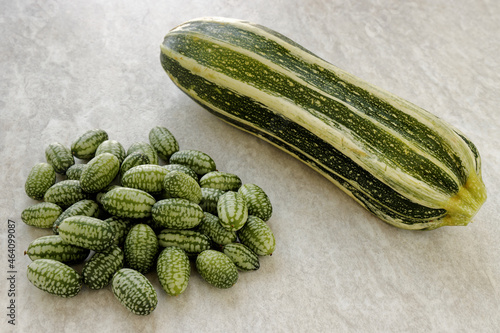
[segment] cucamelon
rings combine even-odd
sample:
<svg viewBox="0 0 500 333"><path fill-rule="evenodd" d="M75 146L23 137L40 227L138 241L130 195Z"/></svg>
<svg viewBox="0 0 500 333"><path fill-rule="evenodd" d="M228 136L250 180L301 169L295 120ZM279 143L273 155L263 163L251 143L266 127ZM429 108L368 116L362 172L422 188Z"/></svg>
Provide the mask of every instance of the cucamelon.
<svg viewBox="0 0 500 333"><path fill-rule="evenodd" d="M225 191L237 191L242 184L240 177L234 174L226 172L218 171L213 171L206 174L200 178L199 183L202 188L212 188L219 189Z"/></svg>
<svg viewBox="0 0 500 333"><path fill-rule="evenodd" d="M156 151L159 157L160 158L166 161L168 161L171 155L179 150L179 145L176 139L173 135L166 127L156 126L150 130L149 135L149 141L151 145Z"/></svg>
<svg viewBox="0 0 500 333"><path fill-rule="evenodd" d="M186 199L176 198L166 199L157 201L153 206L151 212L153 220L160 226L164 228L179 229L191 229L196 227L201 221L204 215L200 206Z"/></svg>
<svg viewBox="0 0 500 333"><path fill-rule="evenodd" d="M105 210L112 215L120 217L136 219L150 217L152 207L156 201L153 196L146 192L141 190L123 187L117 187L104 194L101 198L101 202Z"/></svg>
<svg viewBox="0 0 500 333"><path fill-rule="evenodd" d="M171 164L179 164L184 165L195 171L198 176L202 176L207 173L216 170L216 165L214 160L210 156L203 152L196 150L189 149L185 150L180 150L175 153L170 157L169 162Z"/></svg>
<svg viewBox="0 0 500 333"><path fill-rule="evenodd" d="M159 281L164 291L171 296L177 296L184 292L188 285L190 277L191 268L189 259L184 250L178 247L170 246L162 250L157 260L157 267L156 269Z"/></svg>
<svg viewBox="0 0 500 333"><path fill-rule="evenodd" d="M22 221L28 225L40 228L51 228L53 224L62 213L63 211L61 207L53 203L47 202L43 202L32 205L26 208L22 211L21 216Z"/></svg>
<svg viewBox="0 0 500 333"><path fill-rule="evenodd" d="M65 175L67 169L75 163L74 158L69 148L62 144L58 142L53 143L49 144L45 151L45 155L47 163L51 165L56 173L60 174Z"/></svg>
<svg viewBox="0 0 500 333"><path fill-rule="evenodd" d="M178 198L185 199L197 204L201 201L202 195L200 186L196 180L189 176L185 173L180 171L169 171L165 176L163 180L163 193L166 198Z"/></svg>
<svg viewBox="0 0 500 333"><path fill-rule="evenodd" d="M130 169L136 166L150 163L150 161L148 157L145 153L138 151L136 151L126 156L124 160L121 164L120 171L120 175L122 176Z"/></svg>
<svg viewBox="0 0 500 333"><path fill-rule="evenodd" d="M198 175L192 169L185 165L177 164L169 164L162 166L169 171L178 171L183 172L190 176L191 177L196 181L198 181Z"/></svg>
<svg viewBox="0 0 500 333"><path fill-rule="evenodd" d="M237 268L230 258L228 256L221 252L213 250L206 250L199 254L196 259L196 268L202 278L210 284L218 288L225 289L232 287L238 281L238 273Z"/></svg>
<svg viewBox="0 0 500 333"><path fill-rule="evenodd" d="M272 231L268 225L261 219L255 216L250 215L248 219L243 228L238 231L238 236L241 242L253 251L260 256L264 256L271 255L275 250L276 244L275 237Z"/></svg>
<svg viewBox="0 0 500 333"><path fill-rule="evenodd" d="M192 230L164 229L158 234L158 242L160 247L176 246L182 249L189 255L197 254L205 250L210 249L211 245L210 239L205 235L199 232Z"/></svg>
<svg viewBox="0 0 500 333"><path fill-rule="evenodd" d="M223 253L227 255L233 262L239 270L246 271L257 270L260 266L259 259L258 255L243 244L239 243L231 243L224 246Z"/></svg>
<svg viewBox="0 0 500 333"><path fill-rule="evenodd" d="M112 216L104 220L106 222L111 226L114 232L114 241L115 245L119 246L123 246L123 245L128 234L133 225L131 221L128 219L115 216Z"/></svg>
<svg viewBox="0 0 500 333"><path fill-rule="evenodd" d="M74 264L83 262L88 257L90 250L70 244L64 241L60 235L49 235L37 238L30 243L25 253L33 261L39 259L50 259L69 264Z"/></svg>
<svg viewBox="0 0 500 333"><path fill-rule="evenodd" d="M215 243L219 245L224 245L232 243L237 241L237 235L235 231L228 230L222 226L220 220L217 216L212 214L208 212L204 212L203 218L201 222L196 229L198 231L206 235Z"/></svg>
<svg viewBox="0 0 500 333"><path fill-rule="evenodd" d="M29 263L27 270L27 275L28 279L33 285L42 290L51 294L62 297L67 298L76 296L80 292L82 285L82 279L80 274L76 270L61 262L50 259L38 259Z"/></svg>
<svg viewBox="0 0 500 333"><path fill-rule="evenodd" d="M47 190L44 196L44 201L54 203L64 208L68 207L81 200L87 199L90 197L89 194L84 191L81 186L80 181L76 180L64 180L57 182Z"/></svg>
<svg viewBox="0 0 500 333"><path fill-rule="evenodd" d="M228 191L220 196L217 205L218 216L220 220L223 227L229 230L236 231L242 228L247 220L248 216L248 209L245 201L243 197L236 192L232 191Z"/></svg>
<svg viewBox="0 0 500 333"><path fill-rule="evenodd" d="M120 169L120 163L118 158L114 155L110 153L102 153L92 158L87 164L87 168L82 173L80 179L80 185L85 192L92 193L97 193L109 185L117 175Z"/></svg>
<svg viewBox="0 0 500 333"><path fill-rule="evenodd" d="M128 148L127 152L127 156L135 152L139 152L143 153L148 157L150 165L151 164L158 164L158 155L156 151L151 145L150 143L143 141L137 141L139 142L135 142Z"/></svg>
<svg viewBox="0 0 500 333"><path fill-rule="evenodd" d="M115 140L106 140L101 143L97 148L95 154L96 156L101 154L104 153L109 153L115 155L118 159L121 164L124 160L126 156L126 151L123 146L119 141Z"/></svg>
<svg viewBox="0 0 500 333"><path fill-rule="evenodd" d="M65 242L74 245L99 252L108 248L113 244L114 234L113 230L109 224L100 219L86 216L73 216L64 219L58 228L58 233Z"/></svg>
<svg viewBox="0 0 500 333"><path fill-rule="evenodd" d="M55 184L56 180L56 174L53 166L48 163L41 162L34 165L31 169L26 180L25 185L25 191L28 196L33 199L38 200L43 199L45 193L51 186Z"/></svg>
<svg viewBox="0 0 500 333"><path fill-rule="evenodd" d="M71 145L71 153L77 158L85 160L89 160L93 158L98 147L101 143L109 139L107 132L101 129L93 129L85 132L76 139Z"/></svg>
<svg viewBox="0 0 500 333"><path fill-rule="evenodd" d="M122 268L115 273L112 279L111 286L112 291L115 296L123 306L136 315L148 315L155 310L158 302L157 294L153 286L145 276L135 270L128 268Z"/></svg>
<svg viewBox="0 0 500 333"><path fill-rule="evenodd" d="M249 215L253 215L258 217L265 221L268 221L272 215L272 206L271 202L269 198L262 188L257 185L253 184L243 184L238 191L238 192L244 199L247 205Z"/></svg>
<svg viewBox="0 0 500 333"><path fill-rule="evenodd" d="M171 30L162 41L160 56L162 67L177 86L212 113L234 126L260 137L302 161L337 185L369 211L389 224L406 229L433 229L448 225L467 225L487 198L481 175L481 160L477 149L471 141L457 129L435 116L405 100L376 87L336 67L279 33L265 27L245 21L222 18L203 18L189 21Z"/></svg>
<svg viewBox="0 0 500 333"><path fill-rule="evenodd" d="M142 190L151 194L156 194L160 193L163 189L163 181L165 176L170 172L158 164L143 164L131 168L123 174L121 181L122 185L126 187L134 188Z"/></svg>
<svg viewBox="0 0 500 333"><path fill-rule="evenodd" d="M92 217L99 217L100 209L98 203L93 200L89 199L83 199L73 204L69 207L64 210L54 222L52 226L52 230L54 234L58 234L58 227L62 222L65 219L69 217L74 216L80 215Z"/></svg>
<svg viewBox="0 0 500 333"><path fill-rule="evenodd" d="M81 175L84 169L87 168L87 164L77 163L79 164L74 164L66 170L66 179L71 180L80 180Z"/></svg>
<svg viewBox="0 0 500 333"><path fill-rule="evenodd" d="M217 204L219 199L221 195L223 195L226 191L210 188L201 188L202 198L199 204L202 208L203 210L212 214L218 214L217 209Z"/></svg>
<svg viewBox="0 0 500 333"><path fill-rule="evenodd" d="M148 224L136 224L129 231L124 244L124 249L125 261L128 267L138 271L143 274L148 273L153 268L159 248L158 240L154 231Z"/></svg>
<svg viewBox="0 0 500 333"><path fill-rule="evenodd" d="M104 252L95 253L84 265L82 269L82 273L83 283L91 289L101 289L107 286L111 281L114 275L119 269L123 268L124 258L124 254L120 247L112 245Z"/></svg>

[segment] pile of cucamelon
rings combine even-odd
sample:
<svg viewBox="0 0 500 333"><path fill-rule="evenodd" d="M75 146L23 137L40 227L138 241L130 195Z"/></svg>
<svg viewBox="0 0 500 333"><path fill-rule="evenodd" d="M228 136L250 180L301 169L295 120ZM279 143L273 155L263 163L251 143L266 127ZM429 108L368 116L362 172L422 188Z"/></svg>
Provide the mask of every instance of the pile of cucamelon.
<svg viewBox="0 0 500 333"><path fill-rule="evenodd" d="M229 288L237 282L239 272L259 269L259 256L271 255L275 248L275 237L267 223L272 214L272 207L268 195L257 185L243 182L237 175L217 170L214 159L199 150L179 150L179 143L167 128L158 126L151 129L148 140L134 143L126 151L120 142L108 138L107 132L101 129L89 130L77 138L69 147L59 143L50 143L45 151L46 161L33 166L25 182L25 191L30 198L41 201L24 209L21 218L29 226L52 229L52 234L34 239L25 252L31 260L27 270L28 280L38 288L51 294L63 297L76 297L84 284L91 289L101 289L111 284L112 293L131 312L140 315L148 315L156 308L158 301L156 290L145 274L154 271L163 290L169 295L175 296L184 292L188 284L192 261L203 280L218 288ZM80 272L73 266L83 264Z"/></svg>

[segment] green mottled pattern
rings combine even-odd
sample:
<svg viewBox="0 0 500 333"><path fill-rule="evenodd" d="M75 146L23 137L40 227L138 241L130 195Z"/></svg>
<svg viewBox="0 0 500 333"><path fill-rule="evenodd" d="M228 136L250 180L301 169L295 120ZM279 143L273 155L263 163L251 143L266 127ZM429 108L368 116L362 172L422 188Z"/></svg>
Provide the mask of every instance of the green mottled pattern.
<svg viewBox="0 0 500 333"><path fill-rule="evenodd" d="M232 191L229 191L220 196L217 204L217 208L218 216L220 220L223 227L229 230L236 231L242 228L247 220L248 216L248 209L245 201L243 197L236 192Z"/></svg>
<svg viewBox="0 0 500 333"><path fill-rule="evenodd" d="M114 245L104 252L96 253L85 263L82 269L82 273L83 283L91 289L101 289L107 286L111 281L115 273L123 267L124 259L124 254L120 247Z"/></svg>
<svg viewBox="0 0 500 333"><path fill-rule="evenodd" d="M83 215L83 216L98 217L100 212L99 204L93 200L89 199L84 199L75 203L69 207L65 209L62 213L54 222L52 226L54 234L58 234L58 227L62 222L65 219L72 216Z"/></svg>
<svg viewBox="0 0 500 333"><path fill-rule="evenodd" d="M115 140L106 140L101 143L97 148L95 152L96 156L101 154L104 153L109 153L115 155L118 159L121 164L127 155L126 151L122 144L119 141Z"/></svg>
<svg viewBox="0 0 500 333"><path fill-rule="evenodd" d="M152 207L152 218L158 225L164 228L179 229L191 229L196 227L201 221L203 217L203 211L200 206L186 199L176 198L158 200Z"/></svg>
<svg viewBox="0 0 500 333"><path fill-rule="evenodd" d="M158 302L157 294L153 286L145 276L135 270L127 268L122 268L114 274L111 285L112 292L122 305L126 307L128 310L137 315L148 315L154 311Z"/></svg>
<svg viewBox="0 0 500 333"><path fill-rule="evenodd" d="M87 168L82 173L80 180L81 187L85 192L92 193L97 193L109 185L110 185L117 175L120 169L120 163L118 159L115 155L108 153L102 153L92 158L87 164Z"/></svg>
<svg viewBox="0 0 500 333"><path fill-rule="evenodd" d="M204 216L200 224L198 226L196 230L206 235L215 243L219 245L224 245L236 242L237 239L237 235L235 231L232 231L222 227L220 220L217 216L212 214L208 212L204 212Z"/></svg>
<svg viewBox="0 0 500 333"><path fill-rule="evenodd" d="M202 195L200 186L197 181L185 173L180 171L169 171L165 176L163 180L163 193L166 198L180 198L185 199L197 204L201 201Z"/></svg>
<svg viewBox="0 0 500 333"><path fill-rule="evenodd" d="M163 229L158 235L158 240L160 247L176 246L182 249L190 255L199 253L205 250L210 249L211 245L210 239L205 235L199 232L192 230Z"/></svg>
<svg viewBox="0 0 500 333"><path fill-rule="evenodd" d="M216 170L216 165L213 159L207 154L197 150L191 150L180 150L172 155L169 160L170 164L179 164L184 165L195 171L197 175L202 176L207 173Z"/></svg>
<svg viewBox="0 0 500 333"><path fill-rule="evenodd" d="M188 285L191 268L188 256L181 248L172 246L164 248L158 257L157 262L157 270L158 279L164 291L171 296L177 296L184 292Z"/></svg>
<svg viewBox="0 0 500 333"><path fill-rule="evenodd" d="M64 175L67 169L75 163L74 158L69 148L58 142L53 143L49 144L45 151L46 162L52 166L56 173Z"/></svg>
<svg viewBox="0 0 500 333"><path fill-rule="evenodd" d="M206 174L199 180L200 187L219 189L225 191L237 191L242 184L240 177L234 174L226 172L218 171L214 171Z"/></svg>
<svg viewBox="0 0 500 333"><path fill-rule="evenodd" d="M199 204L205 212L208 212L212 214L218 214L217 209L217 204L220 196L224 194L226 191L210 188L201 188L202 196L202 198Z"/></svg>
<svg viewBox="0 0 500 333"><path fill-rule="evenodd" d="M162 166L169 171L177 171L184 172L195 180L198 181L198 177L197 173L187 166L179 164L169 164Z"/></svg>
<svg viewBox="0 0 500 333"><path fill-rule="evenodd" d="M83 191L79 180L63 180L56 183L47 190L44 196L44 201L49 202L55 203L63 208L68 207L81 200L89 198L89 194Z"/></svg>
<svg viewBox="0 0 500 333"><path fill-rule="evenodd" d="M204 280L210 284L218 288L225 289L232 287L238 281L238 271L236 266L228 256L221 252L213 250L206 250L199 254L196 259L196 266L197 270Z"/></svg>
<svg viewBox="0 0 500 333"><path fill-rule="evenodd" d="M143 141L137 141L139 142L135 142L128 148L127 152L127 156L135 152L141 152L145 154L148 158L150 164L158 164L159 160L158 159L158 155L156 151L151 145L150 143Z"/></svg>
<svg viewBox="0 0 500 333"><path fill-rule="evenodd" d="M268 221L272 215L272 211L273 211L271 202L268 196L260 186L253 184L245 184L237 191L244 199L247 205L249 215L253 215L258 217L265 221Z"/></svg>
<svg viewBox="0 0 500 333"><path fill-rule="evenodd" d="M129 232L133 225L131 221L128 219L115 216L111 216L103 221L108 222L113 229L114 233L114 243L119 246L123 246L126 238Z"/></svg>
<svg viewBox="0 0 500 333"><path fill-rule="evenodd" d="M78 272L65 264L55 260L47 259L39 259L29 263L27 270L27 277L30 282L38 288L51 294L62 297L67 298L76 296L80 292L82 285L82 278Z"/></svg>
<svg viewBox="0 0 500 333"><path fill-rule="evenodd" d="M102 196L101 202L105 210L112 215L122 217L135 219L150 217L152 207L156 201L153 196L146 192L141 190L123 187L119 187L111 190Z"/></svg>
<svg viewBox="0 0 500 333"><path fill-rule="evenodd" d="M80 180L81 175L84 169L87 168L87 164L83 164L79 163L81 164L75 164L68 168L66 172L66 179L71 180Z"/></svg>
<svg viewBox="0 0 500 333"><path fill-rule="evenodd" d="M268 225L261 219L255 216L250 215L244 227L238 232L238 236L241 242L253 251L260 256L264 256L271 255L275 250L276 244L275 237L272 231Z"/></svg>
<svg viewBox="0 0 500 333"><path fill-rule="evenodd" d="M83 262L88 257L90 250L77 246L66 243L60 235L49 235L37 238L30 243L25 253L27 254L32 261L39 259L50 259L69 264L74 264Z"/></svg>
<svg viewBox="0 0 500 333"><path fill-rule="evenodd" d="M87 131L81 135L72 143L71 148L71 153L76 157L80 159L89 160L93 158L98 147L104 141L108 140L108 136L107 132L101 129L93 129Z"/></svg>
<svg viewBox="0 0 500 333"><path fill-rule="evenodd" d="M22 211L21 216L22 221L28 225L40 228L51 228L53 224L62 213L63 209L59 206L53 203L47 202L42 202L30 206L26 208Z"/></svg>
<svg viewBox="0 0 500 333"><path fill-rule="evenodd" d="M151 145L156 151L159 157L164 160L168 161L171 155L179 150L179 145L176 139L173 135L166 127L156 126L150 130L149 135L149 141Z"/></svg>
<svg viewBox="0 0 500 333"><path fill-rule="evenodd" d="M163 181L168 172L165 168L156 164L144 164L142 165L134 166L124 173L121 180L122 185L126 187L134 188L142 190L151 194L157 194L161 192L163 188Z"/></svg>
<svg viewBox="0 0 500 333"><path fill-rule="evenodd" d="M136 166L150 163L149 157L144 153L139 151L135 151L137 152L132 152L131 154L127 155L121 164L120 171L120 175L122 176L130 169Z"/></svg>
<svg viewBox="0 0 500 333"><path fill-rule="evenodd" d="M246 246L240 243L232 243L224 246L223 253L227 255L231 259L238 269L245 271L257 270L260 266L259 259L258 255Z"/></svg>
<svg viewBox="0 0 500 333"><path fill-rule="evenodd" d="M109 224L100 219L86 216L74 216L64 219L58 228L59 234L65 242L98 252L105 250L113 244L114 236L113 230Z"/></svg>
<svg viewBox="0 0 500 333"><path fill-rule="evenodd" d="M154 231L148 224L135 224L130 230L126 238L124 246L125 261L128 267L138 271L139 272L145 274L149 272L154 266L156 257L159 249L158 240Z"/></svg>
<svg viewBox="0 0 500 333"><path fill-rule="evenodd" d="M56 174L54 169L51 164L42 162L34 165L31 169L26 180L25 185L25 191L28 196L33 199L37 200L41 200L46 192L51 186L55 184L56 180Z"/></svg>

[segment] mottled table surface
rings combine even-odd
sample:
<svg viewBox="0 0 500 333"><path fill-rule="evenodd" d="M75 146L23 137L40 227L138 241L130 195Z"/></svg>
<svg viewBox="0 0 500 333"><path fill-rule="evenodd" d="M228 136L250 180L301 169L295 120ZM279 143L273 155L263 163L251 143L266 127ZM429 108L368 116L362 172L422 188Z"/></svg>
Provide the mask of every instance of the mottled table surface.
<svg viewBox="0 0 500 333"><path fill-rule="evenodd" d="M0 1L0 148L2 159L0 202L0 332L417 332L498 332L500 321L500 211L499 206L500 124L500 2L491 0L356 1L322 0L258 1L215 0L209 1L59 1ZM172 83L159 64L159 46L165 34L179 23L201 16L222 16L249 20L273 28L341 68L423 107L462 130L477 146L483 159L483 176L490 197L469 226L441 228L433 231L415 232L396 229L376 219L335 186L301 162L261 140L224 123L193 102ZM241 273L237 285L225 291L209 286L194 270L186 293L174 298L164 294L154 274L147 274L159 295L158 308L148 317L132 315L113 296L109 287L95 292L85 287L77 297L65 300L39 291L26 280L26 268L31 260L22 254L32 240L51 232L26 226L19 217L22 210L35 202L24 194L24 182L31 166L44 160L44 148L54 140L68 145L87 129L101 128L126 147L136 141L147 140L148 130L157 125L168 127L177 138L182 149L198 149L212 156L221 170L238 174L243 182L259 184L270 196L275 211L269 223L278 241L274 255L261 259L261 267L257 272ZM15 236L15 267L9 267L9 232ZM15 306L15 325L8 324L11 301Z"/></svg>

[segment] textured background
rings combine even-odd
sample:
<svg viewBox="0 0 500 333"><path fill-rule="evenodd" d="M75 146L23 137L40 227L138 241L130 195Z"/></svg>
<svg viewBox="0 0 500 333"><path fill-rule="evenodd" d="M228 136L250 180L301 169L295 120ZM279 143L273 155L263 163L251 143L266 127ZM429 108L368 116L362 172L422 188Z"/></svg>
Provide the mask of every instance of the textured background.
<svg viewBox="0 0 500 333"><path fill-rule="evenodd" d="M241 1L232 0L190 1L105 1L1 0L0 5L0 142L1 162L0 185L0 330L20 332L228 332L362 332L497 332L500 321L499 169L500 41L500 2L492 0L346 1L335 0ZM483 157L483 175L490 197L471 225L425 232L413 232L396 229L374 218L341 191L305 165L257 138L226 125L190 100L165 75L159 61L159 45L167 31L183 21L201 16L224 16L251 20L279 31L339 67L427 109L461 129L478 147ZM258 272L241 274L238 283L228 291L212 288L194 272L186 293L174 298L163 293L153 274L148 275L159 294L159 305L152 315L142 318L129 313L114 299L109 288L95 292L86 288L74 299L61 299L44 293L29 284L25 276L29 259L22 253L34 238L51 233L23 225L19 213L34 202L24 194L24 182L31 166L44 160L44 147L54 140L68 145L87 129L102 128L126 147L135 141L146 140L150 128L157 125L166 126L176 135L182 149L200 149L213 157L220 169L238 174L244 182L260 184L271 197L275 212L269 223L277 238L277 248L272 257L263 258ZM16 221L16 327L7 324L7 219Z"/></svg>

